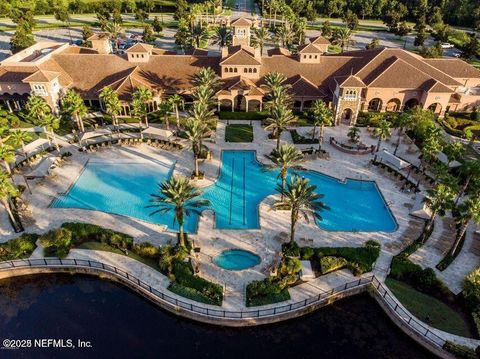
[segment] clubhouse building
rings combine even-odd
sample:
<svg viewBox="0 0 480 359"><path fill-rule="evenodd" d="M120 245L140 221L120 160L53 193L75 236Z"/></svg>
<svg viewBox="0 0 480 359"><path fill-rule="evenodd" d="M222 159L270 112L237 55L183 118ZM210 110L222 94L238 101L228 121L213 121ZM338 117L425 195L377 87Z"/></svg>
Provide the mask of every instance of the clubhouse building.
<svg viewBox="0 0 480 359"><path fill-rule="evenodd" d="M460 59L425 59L413 53L398 48L381 48L332 54L327 53L329 42L321 37L312 38L295 53L279 48L270 50L261 55L260 49L250 47L250 30L255 24L243 17L232 22L233 46L223 48L220 56L209 56L208 51L196 49L180 54L159 49L147 44L139 43L131 47L123 54L112 54L109 37L99 33L90 38L91 48L53 42L41 42L6 59L0 63L0 102L13 111L21 109L30 93L45 99L54 109L58 108L62 95L66 89L74 89L80 94L88 105L102 107L98 97L104 86L110 86L119 96L123 103L122 116L130 116L130 102L136 87L147 87L155 95L149 107L154 112L163 99L175 93L181 94L187 102L192 101L192 76L203 67L210 67L215 70L222 81L222 87L216 94L218 109L232 111L257 111L262 109L267 95L263 77L270 72L278 72L284 75L293 95L295 110L304 111L317 99L323 99L333 109L337 123L354 124L359 113L365 111L400 111L416 106L430 109L440 116L450 111L471 111L480 107L480 71Z"/></svg>

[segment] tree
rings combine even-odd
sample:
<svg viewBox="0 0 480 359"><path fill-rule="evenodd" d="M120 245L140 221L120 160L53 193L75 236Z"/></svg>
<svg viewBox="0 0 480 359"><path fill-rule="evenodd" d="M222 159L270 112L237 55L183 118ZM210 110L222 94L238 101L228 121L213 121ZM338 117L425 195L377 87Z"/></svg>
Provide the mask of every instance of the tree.
<svg viewBox="0 0 480 359"><path fill-rule="evenodd" d="M307 23L305 18L301 17L297 17L294 22L293 25L293 32L296 39L298 45L303 45L305 42L305 35L307 27Z"/></svg>
<svg viewBox="0 0 480 359"><path fill-rule="evenodd" d="M100 100L104 103L106 113L111 116L113 125L115 129L118 129L118 123L117 116L121 113L122 109L122 105L117 94L111 87L107 86L102 89L102 90L99 96Z"/></svg>
<svg viewBox="0 0 480 359"><path fill-rule="evenodd" d="M378 126L374 129L373 134L374 136L378 138L378 140L376 150L378 152L380 148L381 142L385 140L391 136L391 123L383 119L378 123Z"/></svg>
<svg viewBox="0 0 480 359"><path fill-rule="evenodd" d="M283 144L278 150L274 149L270 155L267 155L267 158L271 160L277 168L280 168L279 177L281 180L281 200L283 203L285 192L287 176L289 168L292 168L298 165L303 158L302 152L297 149L294 145L290 144Z"/></svg>
<svg viewBox="0 0 480 359"><path fill-rule="evenodd" d="M275 37L278 43L281 43L281 46L285 48L289 48L292 44L293 40L293 32L290 27L285 25L286 24L283 24L277 28L275 32Z"/></svg>
<svg viewBox="0 0 480 359"><path fill-rule="evenodd" d="M203 41L207 41L208 39L208 33L206 28L201 25L201 23L198 23L193 26L190 30L189 36L190 42L190 44L196 48L200 48Z"/></svg>
<svg viewBox="0 0 480 359"><path fill-rule="evenodd" d="M192 84L196 87L200 87L204 86L215 90L219 87L221 83L217 75L214 70L210 67L203 67L196 73L195 73L192 79Z"/></svg>
<svg viewBox="0 0 480 359"><path fill-rule="evenodd" d="M51 114L51 108L44 99L38 96L30 96L25 107L26 111L27 111L26 116L27 121L28 121L34 125L42 127L44 132L49 138L49 141L52 137L57 151L59 151L59 147L55 136L53 131L58 128L59 124L59 120Z"/></svg>
<svg viewBox="0 0 480 359"><path fill-rule="evenodd" d="M29 132L20 130L15 130L10 132L10 139L15 146L21 146L25 158L27 158L27 153L25 147L25 143L31 140L32 138L31 134Z"/></svg>
<svg viewBox="0 0 480 359"><path fill-rule="evenodd" d="M179 104L183 104L184 98L177 94L173 94L175 95L170 96L168 100L172 107L175 111L176 118L177 130L180 129L180 123L179 108Z"/></svg>
<svg viewBox="0 0 480 359"><path fill-rule="evenodd" d="M145 21L149 18L149 13L142 9L137 9L135 13L135 19L141 21L142 25L146 22Z"/></svg>
<svg viewBox="0 0 480 359"><path fill-rule="evenodd" d="M270 116L267 120L267 125L264 130L272 130L272 137L276 139L276 148L278 152L280 145L280 141L281 133L289 127L292 124L297 121L291 110L282 105L278 107L273 107L270 112Z"/></svg>
<svg viewBox="0 0 480 359"><path fill-rule="evenodd" d="M213 97L215 93L213 89L210 86L206 85L200 85L202 86L195 87L192 95L197 104L204 107L208 109L212 106L213 102Z"/></svg>
<svg viewBox="0 0 480 359"><path fill-rule="evenodd" d="M265 75L264 80L265 84L270 92L271 92L276 88L277 88L283 85L282 84L286 79L286 77L282 74L278 72L270 72Z"/></svg>
<svg viewBox="0 0 480 359"><path fill-rule="evenodd" d="M231 33L230 29L223 25L217 28L215 34L214 43L218 44L220 48L224 47L230 44L231 42Z"/></svg>
<svg viewBox="0 0 480 359"><path fill-rule="evenodd" d="M145 42L150 43L154 42L156 39L156 37L153 30L151 25L147 24L146 24L143 29L142 38Z"/></svg>
<svg viewBox="0 0 480 359"><path fill-rule="evenodd" d="M174 215L174 223L178 222L178 243L181 248L186 249L186 244L184 232L184 225L186 217L193 215L202 216L201 209L208 206L211 203L205 199L200 199L201 191L194 187L189 179L185 177L177 177L173 176L159 185L158 193L151 194L150 204L147 208L157 208L150 215L158 214L163 215L173 211Z"/></svg>
<svg viewBox="0 0 480 359"><path fill-rule="evenodd" d="M125 12L134 13L135 13L136 9L137 9L136 2L135 0L125 0L124 3Z"/></svg>
<svg viewBox="0 0 480 359"><path fill-rule="evenodd" d="M92 28L90 26L86 25L82 27L82 38L84 43L87 43L87 39L94 35Z"/></svg>
<svg viewBox="0 0 480 359"><path fill-rule="evenodd" d="M322 36L328 39L332 37L333 33L332 26L331 28L331 24L327 19L322 25L321 32Z"/></svg>
<svg viewBox="0 0 480 359"><path fill-rule="evenodd" d="M476 197L469 198L464 202L458 206L459 217L461 226L459 230L454 244L451 250L451 254L454 255L456 252L459 244L465 234L469 224L472 219L476 224L480 224L480 196L477 195Z"/></svg>
<svg viewBox="0 0 480 359"><path fill-rule="evenodd" d="M152 24L153 29L159 36L163 29L163 25L161 21L159 20L158 16L155 16L153 21Z"/></svg>
<svg viewBox="0 0 480 359"><path fill-rule="evenodd" d="M153 94L148 88L144 87L139 87L134 91L132 104L134 113L142 118L147 128L148 126L148 106L149 102L153 99Z"/></svg>
<svg viewBox="0 0 480 359"><path fill-rule="evenodd" d="M379 47L380 46L380 42L378 38L376 37L372 39L370 43L365 46L366 49L374 49Z"/></svg>
<svg viewBox="0 0 480 359"><path fill-rule="evenodd" d="M10 220L14 226L14 228L17 223L12 211L11 198L19 195L19 191L13 184L10 179L9 173L0 170L0 200L9 216Z"/></svg>
<svg viewBox="0 0 480 359"><path fill-rule="evenodd" d="M124 33L123 29L119 23L115 22L108 22L105 27L105 30L108 34L110 38L114 43L114 47L115 53L118 49L118 41L119 37Z"/></svg>
<svg viewBox="0 0 480 359"><path fill-rule="evenodd" d="M418 31L416 36L414 40L414 46L418 47L420 46L424 46L424 44L428 36L428 35L425 30L420 30L422 31Z"/></svg>
<svg viewBox="0 0 480 359"><path fill-rule="evenodd" d="M426 204L431 210L431 214L426 226L427 233L431 228L437 215L438 214L450 209L453 207L454 193L451 188L443 184L437 184L434 188L427 190L427 194L424 200Z"/></svg>
<svg viewBox="0 0 480 359"><path fill-rule="evenodd" d="M309 214L316 220L322 220L320 213L321 211L330 209L321 201L323 195L315 193L316 186L310 184L308 179L302 178L295 176L287 185L285 193L285 199L284 203L290 208L290 244L295 240L295 232L296 226L301 214L308 220ZM280 184L276 191L282 191Z"/></svg>
<svg viewBox="0 0 480 359"><path fill-rule="evenodd" d="M400 22L398 25L394 30L394 34L400 37L403 37L409 34L411 30L410 28L405 21Z"/></svg>
<svg viewBox="0 0 480 359"><path fill-rule="evenodd" d="M1 144L0 147L0 160L3 161L4 166L9 175L13 174L12 173L10 166L10 164L15 162L15 152L12 146Z"/></svg>
<svg viewBox="0 0 480 359"><path fill-rule="evenodd" d="M332 44L335 45L340 46L341 50L342 53L346 47L347 48L355 43L351 38L352 34L352 31L348 28L339 28L334 31Z"/></svg>
<svg viewBox="0 0 480 359"><path fill-rule="evenodd" d="M465 147L460 141L456 141L448 144L443 147L443 151L446 156L448 161L447 166L449 166L452 162L457 160L457 161L462 159L466 151Z"/></svg>
<svg viewBox="0 0 480 359"><path fill-rule="evenodd" d="M467 44L465 45L462 53L462 57L469 59L472 57L480 55L480 41L477 37L475 33L471 33L470 35L469 33L469 40Z"/></svg>
<svg viewBox="0 0 480 359"><path fill-rule="evenodd" d="M77 92L76 93L74 89L70 89L66 91L66 92L62 100L63 109L65 113L72 117L74 117L78 128L81 132L85 132L83 120L82 118L89 112L83 100Z"/></svg>
<svg viewBox="0 0 480 359"><path fill-rule="evenodd" d="M398 129L398 131L397 142L394 150L394 154L395 156L397 152L400 144L401 139L404 133L405 129L410 129L414 124L414 117L409 113L402 113L396 118L395 123Z"/></svg>
<svg viewBox="0 0 480 359"><path fill-rule="evenodd" d="M189 9L188 2L185 0L177 0L176 3L176 10L174 16L175 19L178 20L183 19L188 12L188 7Z"/></svg>
<svg viewBox="0 0 480 359"><path fill-rule="evenodd" d="M350 10L347 10L344 14L342 20L351 31L353 31L357 29L359 24L359 20L357 15Z"/></svg>
<svg viewBox="0 0 480 359"><path fill-rule="evenodd" d="M356 144L359 142L360 136L360 128L359 128L355 126L351 126L347 134L347 136L349 139L351 143Z"/></svg>
<svg viewBox="0 0 480 359"><path fill-rule="evenodd" d="M469 188L470 184L476 182L480 181L480 160L470 160L463 163L460 168L460 173L464 180L464 184L457 196L456 202L457 204L460 198Z"/></svg>
<svg viewBox="0 0 480 359"><path fill-rule="evenodd" d="M15 32L10 41L10 48L12 53L16 53L31 46L35 44L35 41L32 32L26 26L24 22L18 24Z"/></svg>
<svg viewBox="0 0 480 359"><path fill-rule="evenodd" d="M271 37L269 32L267 28L263 27L258 27L260 28L255 28L254 31L252 39L252 46L255 47L259 47L260 49L260 54L263 56L265 44L269 41Z"/></svg>
<svg viewBox="0 0 480 359"><path fill-rule="evenodd" d="M68 29L69 33L70 43L72 43L73 42L70 29L70 14L69 14L67 6L63 5L58 6L54 11L54 15L55 19L59 21L64 23L64 24Z"/></svg>
<svg viewBox="0 0 480 359"><path fill-rule="evenodd" d="M318 141L319 145L319 151L323 143L324 135L324 127L333 125L333 116L331 111L323 101L319 99L314 102L311 110L313 115L314 121L314 125L312 137L313 141L315 137L316 127L319 126L320 128L320 132Z"/></svg>
<svg viewBox="0 0 480 359"><path fill-rule="evenodd" d="M168 101L163 101L159 106L159 111L160 117L163 117L165 121L166 130L168 130L170 129L169 122L169 118L172 107L171 103Z"/></svg>
<svg viewBox="0 0 480 359"><path fill-rule="evenodd" d="M207 136L210 131L207 124L197 119L191 117L186 120L185 124L184 129L187 139L191 142L191 146L194 156L194 167L195 165L194 173L196 178L200 176L198 165L198 161L202 148L202 139Z"/></svg>

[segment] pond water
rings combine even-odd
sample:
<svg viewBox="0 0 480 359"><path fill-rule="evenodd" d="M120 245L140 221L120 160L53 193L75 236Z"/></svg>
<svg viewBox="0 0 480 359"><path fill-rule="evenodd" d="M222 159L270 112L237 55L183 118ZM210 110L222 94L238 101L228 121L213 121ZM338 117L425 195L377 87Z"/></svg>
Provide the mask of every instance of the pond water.
<svg viewBox="0 0 480 359"><path fill-rule="evenodd" d="M0 343L5 339L34 339L43 338L68 339L90 341L93 347L89 349L44 349L0 350L0 358L151 358L247 358L251 359L286 358L409 358L430 358L434 357L402 333L388 318L368 295L362 295L338 302L304 317L274 325L236 329L204 325L178 317L164 311L117 283L81 275L54 274L41 276L29 276L0 281Z"/></svg>

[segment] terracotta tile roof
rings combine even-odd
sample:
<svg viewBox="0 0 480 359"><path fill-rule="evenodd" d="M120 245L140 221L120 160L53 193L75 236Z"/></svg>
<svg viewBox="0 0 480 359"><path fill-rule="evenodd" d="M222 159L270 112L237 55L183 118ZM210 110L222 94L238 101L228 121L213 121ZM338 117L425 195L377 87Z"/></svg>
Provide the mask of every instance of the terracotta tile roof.
<svg viewBox="0 0 480 359"><path fill-rule="evenodd" d="M108 39L109 39L109 34L107 33L96 33L94 34L88 38L87 37L87 41L97 40Z"/></svg>
<svg viewBox="0 0 480 359"><path fill-rule="evenodd" d="M322 36L315 36L317 37L312 37L309 39L311 44L316 45L329 45L331 44L329 40L328 40Z"/></svg>
<svg viewBox="0 0 480 359"><path fill-rule="evenodd" d="M59 77L61 73L57 72L56 72L40 70L22 80L26 83L31 82L49 82Z"/></svg>
<svg viewBox="0 0 480 359"><path fill-rule="evenodd" d="M65 54L98 54L98 51L91 48L79 46L68 46L65 50L60 53Z"/></svg>
<svg viewBox="0 0 480 359"><path fill-rule="evenodd" d="M177 53L176 51L166 50L158 48L153 48L152 50L152 54L155 55L176 55Z"/></svg>
<svg viewBox="0 0 480 359"><path fill-rule="evenodd" d="M458 59L426 59L423 61L432 66L450 76L454 78L480 78L480 71L473 66L462 60Z"/></svg>
<svg viewBox="0 0 480 359"><path fill-rule="evenodd" d="M453 93L454 91L448 87L435 80L431 80L425 84L423 89L428 92L435 93Z"/></svg>
<svg viewBox="0 0 480 359"><path fill-rule="evenodd" d="M250 27L252 25L252 21L249 20L243 17L241 17L236 19L229 24L232 26L246 26Z"/></svg>
<svg viewBox="0 0 480 359"><path fill-rule="evenodd" d="M130 69L125 72L125 77L122 78L109 85L118 95L121 100L128 101L132 100L132 95L135 90L141 87L145 87L149 89L154 93L155 93L161 90L160 84L153 82L149 80L147 75L137 66L131 69Z"/></svg>
<svg viewBox="0 0 480 359"><path fill-rule="evenodd" d="M71 77L54 59L50 59L46 61L39 65L39 68L43 70L57 72L60 74L59 78L59 82L61 86L68 86L73 82Z"/></svg>
<svg viewBox="0 0 480 359"><path fill-rule="evenodd" d="M0 68L0 83L21 83L23 80L37 71L39 71L37 67L12 66L7 66L3 65Z"/></svg>
<svg viewBox="0 0 480 359"><path fill-rule="evenodd" d="M324 53L317 47L311 44L306 44L298 47L298 52L301 53L316 53L320 54Z"/></svg>
<svg viewBox="0 0 480 359"><path fill-rule="evenodd" d="M303 97L317 97L322 96L322 92L321 92L316 85L309 81L305 77L298 75L293 77L286 80L285 83L291 85L291 90L296 96Z"/></svg>
<svg viewBox="0 0 480 359"><path fill-rule="evenodd" d="M252 54L245 50L246 49L241 48L240 50L236 52L232 55L227 57L227 58L220 62L221 65L261 65L261 62L255 58Z"/></svg>
<svg viewBox="0 0 480 359"><path fill-rule="evenodd" d="M148 44L140 43L138 43L134 45L126 50L127 53L148 53L152 51L153 47L152 45Z"/></svg>
<svg viewBox="0 0 480 359"><path fill-rule="evenodd" d="M348 87L361 88L366 87L365 83L358 77L353 75L348 75L350 76L346 76L336 77L335 79L341 88L342 87Z"/></svg>
<svg viewBox="0 0 480 359"><path fill-rule="evenodd" d="M284 48L278 47L276 48L275 48L267 50L267 55L270 56L290 56L291 54L289 50Z"/></svg>
<svg viewBox="0 0 480 359"><path fill-rule="evenodd" d="M195 48L193 48L186 51L185 50L185 55L196 56L208 56L208 50Z"/></svg>
<svg viewBox="0 0 480 359"><path fill-rule="evenodd" d="M412 65L401 59L396 59L392 64L373 80L369 83L369 87L382 88L391 88L414 89L420 89L432 78L426 74L418 70Z"/></svg>
<svg viewBox="0 0 480 359"><path fill-rule="evenodd" d="M230 94L230 91L234 90L238 90L249 91L249 95L264 95L265 93L254 81L248 78L241 76L236 76L223 80L223 86L221 90L216 93L219 94Z"/></svg>

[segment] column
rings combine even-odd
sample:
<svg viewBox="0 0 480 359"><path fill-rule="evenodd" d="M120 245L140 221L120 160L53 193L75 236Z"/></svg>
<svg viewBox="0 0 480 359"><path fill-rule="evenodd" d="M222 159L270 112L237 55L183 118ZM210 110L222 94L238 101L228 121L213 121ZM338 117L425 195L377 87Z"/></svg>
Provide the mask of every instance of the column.
<svg viewBox="0 0 480 359"><path fill-rule="evenodd" d="M248 112L248 105L249 101L245 98L246 104L245 112Z"/></svg>
<svg viewBox="0 0 480 359"><path fill-rule="evenodd" d="M233 98L231 101L232 105L231 112L234 112L234 106L235 102Z"/></svg>

